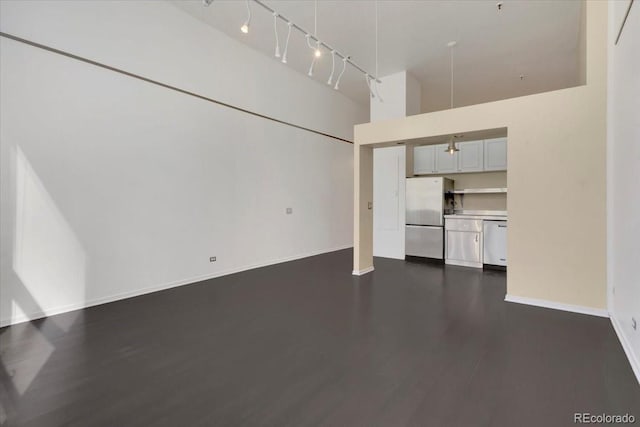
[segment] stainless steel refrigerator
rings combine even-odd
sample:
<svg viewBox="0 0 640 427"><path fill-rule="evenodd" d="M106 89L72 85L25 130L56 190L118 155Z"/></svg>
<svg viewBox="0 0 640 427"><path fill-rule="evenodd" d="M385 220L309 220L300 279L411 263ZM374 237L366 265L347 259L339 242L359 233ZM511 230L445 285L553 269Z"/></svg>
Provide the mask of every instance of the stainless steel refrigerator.
<svg viewBox="0 0 640 427"><path fill-rule="evenodd" d="M406 218L405 251L406 255L439 259L444 259L444 214L449 212L452 207L452 195L448 192L453 191L453 180L441 177L416 177L406 179Z"/></svg>

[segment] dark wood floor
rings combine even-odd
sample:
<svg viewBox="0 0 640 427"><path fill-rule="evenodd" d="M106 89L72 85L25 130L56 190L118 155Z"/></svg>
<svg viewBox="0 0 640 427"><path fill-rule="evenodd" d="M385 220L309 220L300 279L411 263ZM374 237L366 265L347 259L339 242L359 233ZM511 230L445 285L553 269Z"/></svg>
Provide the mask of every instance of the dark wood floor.
<svg viewBox="0 0 640 427"><path fill-rule="evenodd" d="M0 330L1 358L0 418L4 425L45 426L429 426L572 426L574 412L633 414L640 419L640 389L608 319L505 303L505 273L377 259L375 273L358 278L351 276L351 251L347 250L259 269L45 319Z"/></svg>

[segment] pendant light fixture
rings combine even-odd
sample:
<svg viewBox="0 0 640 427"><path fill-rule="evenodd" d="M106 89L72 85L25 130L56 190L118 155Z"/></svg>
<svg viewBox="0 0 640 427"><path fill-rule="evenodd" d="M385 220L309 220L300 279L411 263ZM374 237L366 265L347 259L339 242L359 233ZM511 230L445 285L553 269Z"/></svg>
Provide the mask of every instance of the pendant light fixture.
<svg viewBox="0 0 640 427"><path fill-rule="evenodd" d="M445 151L452 155L459 151L459 150L456 146L455 140L456 136L451 136L449 141L447 149Z"/></svg>
<svg viewBox="0 0 640 427"><path fill-rule="evenodd" d="M447 45L450 50L450 108L453 108L454 83L453 60L453 50L457 43L456 41L450 41ZM450 153L448 154L453 155L459 150L456 146L455 139L457 135L452 135L450 138L447 149L444 151Z"/></svg>
<svg viewBox="0 0 640 427"><path fill-rule="evenodd" d="M246 34L249 32L249 28L251 17L251 8L250 10L249 0L246 0L247 16L247 18L243 25L242 25L240 29L242 33Z"/></svg>

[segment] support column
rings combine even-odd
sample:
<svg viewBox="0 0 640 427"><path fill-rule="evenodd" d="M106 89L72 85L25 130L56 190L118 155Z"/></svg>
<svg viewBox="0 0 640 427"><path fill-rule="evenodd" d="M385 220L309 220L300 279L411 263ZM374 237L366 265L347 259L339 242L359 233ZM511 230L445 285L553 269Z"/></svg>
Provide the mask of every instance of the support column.
<svg viewBox="0 0 640 427"><path fill-rule="evenodd" d="M379 93L385 102L381 102L377 99L370 99L370 121L372 122L405 117L421 113L421 85L407 70L384 77L380 77L381 83L379 86Z"/></svg>
<svg viewBox="0 0 640 427"><path fill-rule="evenodd" d="M361 275L373 271L373 211L372 207L373 193L373 148L369 146L360 146L356 140L354 143L354 252L353 275Z"/></svg>

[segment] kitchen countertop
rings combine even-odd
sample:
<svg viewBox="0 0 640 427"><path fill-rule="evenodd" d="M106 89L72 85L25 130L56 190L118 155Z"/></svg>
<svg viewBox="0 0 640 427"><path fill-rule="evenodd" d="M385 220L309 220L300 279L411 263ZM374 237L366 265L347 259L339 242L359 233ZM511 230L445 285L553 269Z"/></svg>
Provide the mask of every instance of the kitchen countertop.
<svg viewBox="0 0 640 427"><path fill-rule="evenodd" d="M445 214L444 217L446 219L464 219L487 220L496 220L507 221L508 219L507 215L477 214Z"/></svg>

